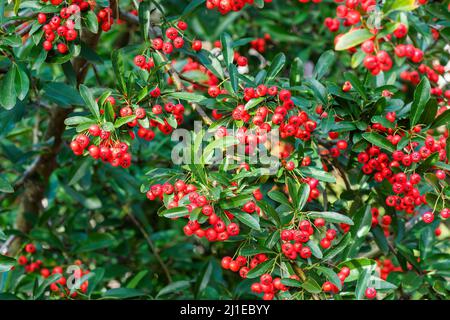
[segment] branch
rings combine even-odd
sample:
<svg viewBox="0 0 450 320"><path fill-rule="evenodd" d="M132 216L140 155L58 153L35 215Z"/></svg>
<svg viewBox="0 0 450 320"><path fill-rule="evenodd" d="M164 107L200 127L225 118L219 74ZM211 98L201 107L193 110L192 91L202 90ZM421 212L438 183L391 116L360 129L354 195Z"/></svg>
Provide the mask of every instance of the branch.
<svg viewBox="0 0 450 320"><path fill-rule="evenodd" d="M126 210L127 214L140 231L144 237L151 250L158 262L161 266L167 278L169 283L171 283L172 279L169 271L167 267L160 256L155 245L154 244L149 235L139 222L134 216L127 208Z"/></svg>

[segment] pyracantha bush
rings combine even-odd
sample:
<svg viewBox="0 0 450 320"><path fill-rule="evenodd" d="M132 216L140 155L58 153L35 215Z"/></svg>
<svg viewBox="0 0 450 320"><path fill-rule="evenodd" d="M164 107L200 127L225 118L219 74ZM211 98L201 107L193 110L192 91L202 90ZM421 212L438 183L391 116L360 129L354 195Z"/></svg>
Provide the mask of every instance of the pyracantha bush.
<svg viewBox="0 0 450 320"><path fill-rule="evenodd" d="M450 98L449 73L449 4L437 1L351 0L333 1L257 0L155 1L48 1L11 5L1 23L0 57L0 124L2 175L0 179L0 204L7 214L0 216L0 271L8 275L0 280L2 295L22 298L79 299L152 297L282 299L447 299L449 295L449 155Z"/></svg>

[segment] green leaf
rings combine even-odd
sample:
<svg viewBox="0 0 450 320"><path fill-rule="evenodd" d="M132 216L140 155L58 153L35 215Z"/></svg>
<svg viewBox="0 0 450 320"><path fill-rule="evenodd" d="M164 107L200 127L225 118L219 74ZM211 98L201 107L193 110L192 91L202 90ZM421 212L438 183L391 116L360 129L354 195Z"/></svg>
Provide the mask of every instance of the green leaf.
<svg viewBox="0 0 450 320"><path fill-rule="evenodd" d="M266 78L266 82L269 82L275 78L282 69L283 68L286 61L286 56L282 53L278 53L274 58L267 72Z"/></svg>
<svg viewBox="0 0 450 320"><path fill-rule="evenodd" d="M262 200L257 202L258 205L262 210L265 214L272 218L279 227L281 225L281 221L279 216L275 209L266 202Z"/></svg>
<svg viewBox="0 0 450 320"><path fill-rule="evenodd" d="M331 269L326 267L320 266L316 267L316 271L317 270L323 274L324 276L328 278L328 280L338 287L339 290L343 289L342 288L342 286L341 281L336 273Z"/></svg>
<svg viewBox="0 0 450 320"><path fill-rule="evenodd" d="M305 183L302 183L300 187L298 192L299 194L299 198L298 202L297 209L302 210L306 204L310 194L310 188L309 184Z"/></svg>
<svg viewBox="0 0 450 320"><path fill-rule="evenodd" d="M431 87L429 81L427 77L423 77L421 81L415 90L414 94L414 98L413 102L411 106L410 117L410 123L411 127L417 124L424 110L427 103L430 98L430 93Z"/></svg>
<svg viewBox="0 0 450 320"><path fill-rule="evenodd" d="M203 161L207 161L214 153L214 150L217 149L222 150L220 151L225 150L229 147L233 146L239 143L238 139L234 136L225 136L225 137L218 139L216 139L207 145L204 150L202 157Z"/></svg>
<svg viewBox="0 0 450 320"><path fill-rule="evenodd" d="M191 13L198 7L206 1L207 0L192 0L194 1L190 1L190 2L185 8L183 11L182 16L183 16L187 15Z"/></svg>
<svg viewBox="0 0 450 320"><path fill-rule="evenodd" d="M359 93L364 100L368 100L367 99L366 91L361 82L356 75L350 72L346 72L345 74L344 72L344 79L345 79L351 83L353 88Z"/></svg>
<svg viewBox="0 0 450 320"><path fill-rule="evenodd" d="M64 107L69 107L73 105L83 105L83 99L75 88L71 86L64 83L58 82L50 82L45 84L43 88L43 94L46 98L59 106Z"/></svg>
<svg viewBox="0 0 450 320"><path fill-rule="evenodd" d="M323 254L320 248L314 241L310 240L305 244L311 249L312 255L319 259L321 259L323 258Z"/></svg>
<svg viewBox="0 0 450 320"><path fill-rule="evenodd" d="M118 83L118 87L119 91L123 94L127 94L127 87L126 82L124 77L125 69L122 55L120 51L118 50L114 50L111 55L111 60L115 76Z"/></svg>
<svg viewBox="0 0 450 320"><path fill-rule="evenodd" d="M450 124L450 109L446 110L435 119L432 123L430 127L432 128L436 128L441 126Z"/></svg>
<svg viewBox="0 0 450 320"><path fill-rule="evenodd" d="M387 0L384 4L382 10L384 13L386 15L394 11L410 11L415 10L418 6L415 0Z"/></svg>
<svg viewBox="0 0 450 320"><path fill-rule="evenodd" d="M95 11L88 11L85 17L86 17L86 25L89 31L95 34L99 33L98 32L98 27L99 23L96 14L93 12Z"/></svg>
<svg viewBox="0 0 450 320"><path fill-rule="evenodd" d="M310 293L315 294L319 293L322 291L321 287L314 279L310 278L309 278L303 283L302 283L301 287Z"/></svg>
<svg viewBox="0 0 450 320"><path fill-rule="evenodd" d="M0 272L6 272L10 270L16 263L16 260L13 258L7 256L1 255L0 256Z"/></svg>
<svg viewBox="0 0 450 320"><path fill-rule="evenodd" d="M51 284L55 282L61 278L63 276L60 274L52 274L47 278L40 284L35 292L34 291L33 297L34 299L38 299L41 297Z"/></svg>
<svg viewBox="0 0 450 320"><path fill-rule="evenodd" d="M268 260L259 264L254 268L249 271L247 275L247 278L252 279L260 276L268 271L274 266L275 260Z"/></svg>
<svg viewBox="0 0 450 320"><path fill-rule="evenodd" d="M388 253L389 249L388 243L383 231L379 226L375 226L377 227L372 228L371 233L373 234L375 241L380 249L381 250L385 253Z"/></svg>
<svg viewBox="0 0 450 320"><path fill-rule="evenodd" d="M351 238L351 234L349 233L347 233L340 241L338 244L330 249L323 258L323 261L327 261L332 259L344 250L350 243L352 239Z"/></svg>
<svg viewBox="0 0 450 320"><path fill-rule="evenodd" d="M238 72L237 68L234 64L230 64L228 68L229 69L229 73L231 86L235 94L236 92L237 94L239 87L239 83Z"/></svg>
<svg viewBox="0 0 450 320"><path fill-rule="evenodd" d="M287 206L292 208L292 203L290 203L288 199L282 192L275 190L268 192L268 197L275 201L286 205Z"/></svg>
<svg viewBox="0 0 450 320"><path fill-rule="evenodd" d="M341 37L340 37L335 46L335 51L340 51L352 48L356 46L373 37L374 36L369 30L365 29L357 29L348 32Z"/></svg>
<svg viewBox="0 0 450 320"><path fill-rule="evenodd" d="M351 282L357 280L359 277L361 272L366 268L375 268L376 266L376 261L371 259L365 258L355 258L357 259L353 259L342 262L337 266L338 269L342 269L342 267L347 266L350 270L350 275L347 277L346 282Z"/></svg>
<svg viewBox="0 0 450 320"><path fill-rule="evenodd" d="M383 136L377 133L373 132L367 132L369 133L364 133L362 134L363 138L374 145L375 145L388 151L393 152L396 150L395 146Z"/></svg>
<svg viewBox="0 0 450 320"><path fill-rule="evenodd" d="M96 118L96 119L100 120L100 113L98 105L93 96L89 88L84 85L80 85L79 89L82 97L86 105L90 111Z"/></svg>
<svg viewBox="0 0 450 320"><path fill-rule="evenodd" d="M204 96L195 93L185 92L173 92L165 95L165 96L169 96L173 98L178 99L185 100L189 102L201 102L206 99Z"/></svg>
<svg viewBox="0 0 450 320"><path fill-rule="evenodd" d="M128 288L132 288L130 289L136 288L136 287L147 274L148 274L149 270L142 270L139 272L128 282L127 287Z"/></svg>
<svg viewBox="0 0 450 320"><path fill-rule="evenodd" d="M0 177L0 192L7 193L13 193L14 191L13 187L11 185L7 180L7 179L1 176Z"/></svg>
<svg viewBox="0 0 450 320"><path fill-rule="evenodd" d="M176 208L171 208L163 211L159 214L167 218L174 218L183 217L189 215L189 212L187 208L185 207L174 207Z"/></svg>
<svg viewBox="0 0 450 320"><path fill-rule="evenodd" d="M313 167L301 167L299 170L302 174L308 176L308 177L312 177L318 180L331 183L336 183L336 178L330 173L317 169Z"/></svg>
<svg viewBox="0 0 450 320"><path fill-rule="evenodd" d="M16 69L15 67L11 67L4 77L0 83L0 103L5 109L10 110L15 106L17 97L16 92L15 85Z"/></svg>
<svg viewBox="0 0 450 320"><path fill-rule="evenodd" d="M256 230L260 231L260 227L259 220L258 220L252 215L241 211L235 210L233 210L232 213L238 220L251 228Z"/></svg>
<svg viewBox="0 0 450 320"><path fill-rule="evenodd" d="M18 65L15 65L16 70L15 83L15 89L19 100L23 100L25 98L29 91L30 82L27 74L23 68Z"/></svg>
<svg viewBox="0 0 450 320"><path fill-rule="evenodd" d="M114 246L116 244L116 240L115 239L111 234L107 233L91 233L86 240L80 242L75 251L79 253L93 251L106 248L110 248Z"/></svg>
<svg viewBox="0 0 450 320"><path fill-rule="evenodd" d="M289 177L285 180L287 180L288 190L290 197L292 200L294 207L298 207L299 203L299 194L298 196L299 190L298 185L296 184L292 178Z"/></svg>
<svg viewBox="0 0 450 320"><path fill-rule="evenodd" d="M122 117L117 118L115 122L114 121L114 126L115 128L119 128L125 124L126 124L136 119L136 115L132 115L128 116Z"/></svg>
<svg viewBox="0 0 450 320"><path fill-rule="evenodd" d="M139 4L138 14L139 16L139 24L141 31L141 33L145 41L149 40L148 39L150 29L151 25L151 19L150 2L148 1L141 1Z"/></svg>
<svg viewBox="0 0 450 320"><path fill-rule="evenodd" d="M265 100L265 98L263 97L258 97L260 98L255 98L248 101L245 105L245 110L249 110L255 107Z"/></svg>
<svg viewBox="0 0 450 320"><path fill-rule="evenodd" d="M135 298L147 295L144 291L138 289L128 288L112 288L114 289L110 289L103 293L103 298L112 299L124 299Z"/></svg>
<svg viewBox="0 0 450 320"><path fill-rule="evenodd" d="M351 218L342 214L335 212L324 212L312 211L308 213L309 217L314 219L318 218L322 218L326 220L328 222L340 223L344 223L349 225L353 225L353 222Z"/></svg>
<svg viewBox="0 0 450 320"><path fill-rule="evenodd" d="M290 69L290 81L289 83L291 87L297 86L301 84L301 81L303 77L304 67L303 61L298 57L296 57L293 61L291 66Z"/></svg>
<svg viewBox="0 0 450 320"><path fill-rule="evenodd" d="M251 246L245 246L244 248L243 246L239 252L240 255L245 256L252 256L261 253L268 253L273 254L274 252L268 248Z"/></svg>
<svg viewBox="0 0 450 320"><path fill-rule="evenodd" d="M75 116L73 117L67 118L64 122L65 125L68 126L73 126L81 124L93 124L96 122L90 118L81 116Z"/></svg>
<svg viewBox="0 0 450 320"><path fill-rule="evenodd" d="M334 63L335 61L335 55L333 50L326 50L320 57L315 67L314 73L315 79L319 80L328 73L329 73L330 69Z"/></svg>
<svg viewBox="0 0 450 320"><path fill-rule="evenodd" d="M287 278L283 279L281 279L281 283L285 285L286 286L291 287L300 288L302 287L302 283L298 280Z"/></svg>
<svg viewBox="0 0 450 320"><path fill-rule="evenodd" d="M185 290L190 287L190 282L186 280L180 280L182 281L177 281L170 284L161 289L158 293L156 297L159 297L165 295L183 290Z"/></svg>
<svg viewBox="0 0 450 320"><path fill-rule="evenodd" d="M357 284L355 290L355 296L357 300L362 300L364 297L365 291L367 288L369 284L369 280L371 275L373 271L373 267L368 267L370 268L364 268L358 279Z"/></svg>
<svg viewBox="0 0 450 320"><path fill-rule="evenodd" d="M227 33L223 33L220 38L225 65L228 66L232 64L234 59L234 54L232 46L232 40L229 34Z"/></svg>

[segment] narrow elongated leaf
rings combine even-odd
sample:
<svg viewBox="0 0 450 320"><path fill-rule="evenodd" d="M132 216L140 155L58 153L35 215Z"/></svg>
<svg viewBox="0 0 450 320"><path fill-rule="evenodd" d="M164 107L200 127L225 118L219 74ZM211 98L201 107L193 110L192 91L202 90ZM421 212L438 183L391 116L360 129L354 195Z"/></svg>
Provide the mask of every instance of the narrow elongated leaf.
<svg viewBox="0 0 450 320"><path fill-rule="evenodd" d="M395 146L383 136L377 133L373 132L369 132L367 133L363 133L362 135L364 139L373 144L388 151L393 152L396 150Z"/></svg>
<svg viewBox="0 0 450 320"><path fill-rule="evenodd" d="M343 37L340 37L335 46L335 50L338 51L346 50L354 47L373 37L373 35L369 30L365 29L357 29L350 31L342 36Z"/></svg>
<svg viewBox="0 0 450 320"><path fill-rule="evenodd" d="M232 41L231 36L227 33L223 33L220 38L221 42L225 65L228 66L232 64L233 62L234 57L232 45Z"/></svg>
<svg viewBox="0 0 450 320"><path fill-rule="evenodd" d="M0 272L4 272L8 271L16 264L16 260L13 258L7 256L1 255L0 256Z"/></svg>
<svg viewBox="0 0 450 320"><path fill-rule="evenodd" d="M298 57L296 57L293 61L291 66L290 69L290 82L289 82L291 87L300 85L303 77L304 67L303 61Z"/></svg>
<svg viewBox="0 0 450 320"><path fill-rule="evenodd" d="M309 217L314 219L318 218L322 218L326 220L327 222L344 223L349 225L353 225L353 222L351 218L342 214L335 212L324 212L312 211L308 213Z"/></svg>
<svg viewBox="0 0 450 320"><path fill-rule="evenodd" d="M266 82L269 82L275 78L285 65L286 59L285 55L282 53L278 53L274 58L267 72L266 78Z"/></svg>
<svg viewBox="0 0 450 320"><path fill-rule="evenodd" d="M235 210L237 211L232 211L232 213L238 220L251 228L259 231L260 229L259 219L258 221L255 217L256 216L240 211Z"/></svg>
<svg viewBox="0 0 450 320"><path fill-rule="evenodd" d="M167 218L174 218L183 217L189 215L189 212L187 208L185 207L174 207L176 208L171 208L163 211L159 214Z"/></svg>
<svg viewBox="0 0 450 320"><path fill-rule="evenodd" d="M11 67L4 77L0 83L0 103L4 108L8 110L12 109L15 105L17 96L16 95L15 81L16 73L16 67Z"/></svg>
<svg viewBox="0 0 450 320"><path fill-rule="evenodd" d="M282 192L275 190L268 192L269 199L270 198L273 200L282 204L284 204L290 207L292 207L292 205L287 198Z"/></svg>
<svg viewBox="0 0 450 320"><path fill-rule="evenodd" d="M334 63L335 61L335 56L334 51L330 50L329 50L327 51L326 51L320 56L318 61L315 67L314 74L314 75L318 81L319 80L330 71L330 69Z"/></svg>
<svg viewBox="0 0 450 320"><path fill-rule="evenodd" d="M270 270L273 266L275 262L275 260L268 260L264 262L263 262L260 264L259 264L254 268L249 271L247 275L247 278L252 279L260 276Z"/></svg>
<svg viewBox="0 0 450 320"><path fill-rule="evenodd" d="M417 124L421 116L425 109L427 103L430 98L431 92L430 94L431 87L429 81L427 77L423 77L421 81L415 90L414 94L414 98L413 102L411 106L410 117L410 123L411 127Z"/></svg>
<svg viewBox="0 0 450 320"><path fill-rule="evenodd" d="M80 85L80 93L86 105L90 111L96 118L96 119L100 119L100 113L99 108L89 88L84 85Z"/></svg>

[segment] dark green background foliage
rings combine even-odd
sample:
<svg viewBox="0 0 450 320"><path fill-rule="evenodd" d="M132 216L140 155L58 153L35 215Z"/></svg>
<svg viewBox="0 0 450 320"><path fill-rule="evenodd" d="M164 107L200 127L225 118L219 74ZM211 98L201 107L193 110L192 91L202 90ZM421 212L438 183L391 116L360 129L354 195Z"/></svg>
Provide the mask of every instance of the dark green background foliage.
<svg viewBox="0 0 450 320"><path fill-rule="evenodd" d="M69 265L78 258L94 272L86 298L236 299L257 298L248 290L253 280L244 280L220 267L220 258L226 255L233 256L241 242L208 243L205 239L187 238L183 233L183 222L163 218L158 215L161 203L147 200L144 193L150 182L164 182L164 171L149 171L155 168L171 168L171 151L174 144L167 135L158 134L152 142L136 139L132 142L133 164L128 170L121 169L84 157L75 157L68 146L75 132L74 128L65 130L64 119L70 116L87 115L87 110L77 88L77 77L81 72L73 61L58 61L51 63L40 58L42 49L29 41L24 45L9 27L0 33L0 51L10 53L0 57L1 94L5 100L10 93L7 72L13 68L16 73L15 86L17 94L11 106L0 108L0 242L9 255L18 256L24 243L33 242L38 246L37 256L48 266ZM248 57L253 84L257 85L270 67L258 75L261 59L248 54L250 41L267 33L271 36L262 59L263 64L275 64L277 54L284 52L286 63L280 63L281 71L277 76L277 82L297 88L296 101L312 114L318 103L330 106L332 115L338 114L347 120L339 123L323 120L319 125L319 131L325 135L330 131L347 133L354 152L363 151L369 142L389 150L392 146L364 132L370 122L383 121L385 112L396 111L400 124L409 126L412 108L420 116L426 106L414 100L418 106L412 107L414 87L402 92L396 76L408 66L401 65L377 77L371 77L347 52L334 52L333 36L323 24L324 18L335 14L334 1L324 1L320 4L301 4L296 1L276 0L262 9L249 6L244 10L223 15L205 8L204 1L169 0L159 2L164 8L166 18L170 21L184 19L189 25L189 36L213 43L225 32L231 36L235 50ZM396 249L391 253L381 229L371 229L366 207L371 203L384 203L387 187L373 188L373 181L368 184L354 158L341 157L337 161L347 174L352 191L346 188L342 179L330 185L330 211L344 212L352 218L355 224L350 233L352 245L342 253L352 263L352 258L369 256L373 247L406 268L407 261L420 269L389 275L386 298L441 299L448 297L449 257L448 228L442 225L443 234L438 242L433 233L440 221L429 225L413 220L414 229L405 229L405 217L394 218L392 227ZM114 90L117 86L111 53L119 48L126 72L133 70L133 58L145 45L139 24L114 24L108 33L102 33L95 50L84 44L81 49L81 59L88 62L83 83L98 97L107 90ZM416 42L424 44L432 35L426 22L436 16L443 26L442 37L448 41L450 21L445 5L436 4L407 13ZM13 271L0 273L0 298L44 298L36 293L35 275L23 275L22 266ZM362 298L366 274L359 274L363 280L351 288L348 298ZM430 127L437 126L434 120L437 108L432 106L434 113L421 115L420 122ZM188 108L183 126L190 129L199 116ZM309 292L315 292L319 276L328 273L326 269L314 274ZM300 151L318 156L313 144L297 146ZM344 93L341 89L344 80L350 80L354 93ZM12 13L13 5L0 0L1 11ZM395 93L389 105L381 94L386 89ZM132 1L120 1L120 8L128 12L133 6ZM22 72L29 81L29 89L17 79ZM447 61L448 53L436 46L442 62ZM310 210L325 211L322 203L312 203ZM360 258L358 264L374 266L374 260ZM13 262L2 256L0 266L10 266ZM437 124L449 124L448 112ZM274 184L270 182L260 188L266 193ZM421 263L412 254L420 248ZM13 19L2 15L2 25ZM323 181L331 178L320 170L316 175L324 174ZM186 55L179 55L180 64L186 60ZM430 197L435 197L432 187L428 186ZM428 163L423 172L436 163ZM448 200L449 190L447 185L445 193ZM434 270L430 275L423 270Z"/></svg>

